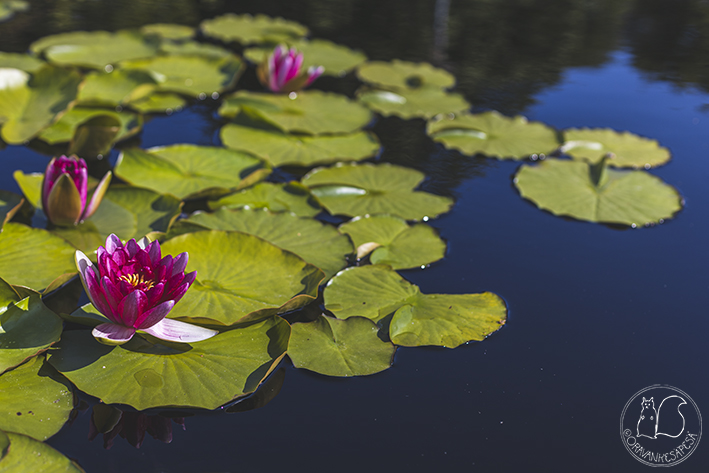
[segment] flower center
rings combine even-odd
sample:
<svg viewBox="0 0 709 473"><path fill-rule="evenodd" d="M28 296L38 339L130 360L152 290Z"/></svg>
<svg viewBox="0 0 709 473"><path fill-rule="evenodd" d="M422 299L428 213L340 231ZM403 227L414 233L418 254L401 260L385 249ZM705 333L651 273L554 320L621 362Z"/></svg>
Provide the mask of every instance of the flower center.
<svg viewBox="0 0 709 473"><path fill-rule="evenodd" d="M145 280L144 275L134 274L128 275L122 275L120 278L124 280L130 284L134 287L143 286L142 289L147 290L151 289L155 285L154 281L150 280Z"/></svg>

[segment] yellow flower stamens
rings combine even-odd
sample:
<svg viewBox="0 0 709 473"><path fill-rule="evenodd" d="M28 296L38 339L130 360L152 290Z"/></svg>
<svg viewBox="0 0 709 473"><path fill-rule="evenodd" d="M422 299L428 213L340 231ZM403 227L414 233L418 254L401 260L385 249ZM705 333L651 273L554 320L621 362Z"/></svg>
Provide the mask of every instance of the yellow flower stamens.
<svg viewBox="0 0 709 473"><path fill-rule="evenodd" d="M142 290L149 290L156 284L151 280L146 281L142 275L136 274L132 274L128 275L124 275L119 278L124 280L130 284L134 287L141 285L147 286Z"/></svg>

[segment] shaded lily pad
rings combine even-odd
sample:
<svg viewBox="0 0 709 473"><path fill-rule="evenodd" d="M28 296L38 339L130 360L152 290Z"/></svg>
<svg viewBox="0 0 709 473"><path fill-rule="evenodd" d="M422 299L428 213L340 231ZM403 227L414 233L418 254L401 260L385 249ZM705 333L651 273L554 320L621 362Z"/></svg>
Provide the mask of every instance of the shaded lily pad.
<svg viewBox="0 0 709 473"><path fill-rule="evenodd" d="M229 13L202 22L200 26L201 31L207 36L219 39L225 42L238 42L244 44L263 42L282 42L302 37L308 35L308 29L304 26L292 21L260 15L252 16L248 14L238 15Z"/></svg>
<svg viewBox="0 0 709 473"><path fill-rule="evenodd" d="M350 317L346 321L322 315L314 321L307 323L297 323L292 325L288 354L296 368L307 369L325 375L342 377L370 375L388 369L392 364L396 348L392 343L381 341L377 334L379 329L375 323L365 317Z"/></svg>
<svg viewBox="0 0 709 473"><path fill-rule="evenodd" d="M348 237L338 232L333 226L325 224L311 218L299 217L288 212L274 213L259 209L253 210L246 209L234 210L223 208L211 214L201 212L193 214L185 221L209 229L238 231L255 235L279 247L292 252L324 271L327 279L331 277L338 271L348 265L345 256L353 252L353 247Z"/></svg>
<svg viewBox="0 0 709 473"><path fill-rule="evenodd" d="M556 215L563 215L594 222L614 223L636 226L652 223L658 223L670 218L682 208L682 199L676 190L656 177L643 171L625 171L609 169L603 160L594 166L585 162L560 160L546 160L534 166L522 165L513 181L523 197L532 201L539 207Z"/></svg>
<svg viewBox="0 0 709 473"><path fill-rule="evenodd" d="M16 194L4 190L0 190L0 232L4 224L12 218L20 207L23 201L22 197Z"/></svg>
<svg viewBox="0 0 709 473"><path fill-rule="evenodd" d="M452 348L469 341L480 341L498 329L506 322L507 312L504 301L496 295L488 292L477 294L422 294L418 287L408 282L387 266L371 265L347 268L336 275L328 284L324 292L325 307L339 319L346 319L353 316L362 316L377 322L390 316L389 335L394 344L404 346L414 346L437 345Z"/></svg>
<svg viewBox="0 0 709 473"><path fill-rule="evenodd" d="M120 154L114 171L118 177L133 185L152 189L158 192L174 195L181 199L223 196L266 178L271 172L270 166L252 155L230 149L183 144L174 145L143 150L137 148L127 149Z"/></svg>
<svg viewBox="0 0 709 473"><path fill-rule="evenodd" d="M419 220L425 217L434 217L449 210L454 202L449 198L414 190L424 179L424 174L415 170L386 163L376 165L375 164L344 164L331 167L315 169L302 179L302 183L311 188L312 192L330 213L353 216L362 216L368 214L390 214L409 220Z"/></svg>
<svg viewBox="0 0 709 473"><path fill-rule="evenodd" d="M172 55L181 55L202 56L216 58L224 58L234 55L231 51L213 44L192 41L170 42L172 41L161 44L160 51L165 54Z"/></svg>
<svg viewBox="0 0 709 473"><path fill-rule="evenodd" d="M564 141L561 150L575 159L585 160L597 164L606 154L610 153L614 156L607 164L614 167L631 167L636 168L643 167L647 169L664 164L670 160L671 156L669 149L660 146L656 140L641 137L629 132L619 132L609 129L568 129L563 131Z"/></svg>
<svg viewBox="0 0 709 473"><path fill-rule="evenodd" d="M25 11L29 9L30 5L27 1L21 0L2 0L0 3L0 22L5 21L11 18L16 12L20 12Z"/></svg>
<svg viewBox="0 0 709 473"><path fill-rule="evenodd" d="M231 325L297 309L312 301L317 296L318 286L325 274L313 265L305 262L299 257L255 236L239 232L229 232L212 230L185 234L171 239L162 244L164 254L177 254L188 251L190 257L186 272L197 271L197 279L181 300L170 313L170 317L193 323Z"/></svg>
<svg viewBox="0 0 709 473"><path fill-rule="evenodd" d="M67 377L81 390L99 398L106 404L113 403L127 404L139 410L162 406L191 407L214 409L240 396L253 392L285 354L290 332L288 324L277 316L219 334L205 341L190 344L164 342L149 336L136 336L123 346L111 347L98 343L88 330L69 331L64 334L58 350L52 353L49 362Z"/></svg>
<svg viewBox="0 0 709 473"><path fill-rule="evenodd" d="M39 291L45 289L57 278L66 273L76 273L74 258L75 248L58 236L44 230L10 222L5 225L0 235L0 277L12 285L26 286Z"/></svg>
<svg viewBox="0 0 709 473"><path fill-rule="evenodd" d="M86 75L83 86L78 96L78 103L84 105L112 106L124 105L129 102L144 98L156 88L157 82L148 72L139 70L123 70L119 69L109 73L98 71L92 72Z"/></svg>
<svg viewBox="0 0 709 473"><path fill-rule="evenodd" d="M251 152L267 160L275 166L290 165L295 165L308 167L317 164L322 164L343 161L357 161L373 156L380 150L380 144L372 133L362 131L344 135L326 135L322 136L294 135L275 130L266 130L233 124L227 124L220 130L220 137L225 146L235 149L239 149Z"/></svg>
<svg viewBox="0 0 709 473"><path fill-rule="evenodd" d="M0 68L15 68L31 73L35 72L45 65L45 62L35 57L24 54L18 53L0 52Z"/></svg>
<svg viewBox="0 0 709 473"><path fill-rule="evenodd" d="M73 405L73 395L68 387L50 377L51 369L43 366L45 357L41 355L14 369L5 373L0 376L0 402L4 408L0 412L0 429L26 435L41 441L45 440L59 431L67 420ZM0 462L0 471L7 471L2 469L4 463Z"/></svg>
<svg viewBox="0 0 709 473"><path fill-rule="evenodd" d="M491 111L478 114L464 114L435 121L429 121L427 131L431 138L441 143L448 148L456 149L467 155L473 155L480 153L490 156L500 158L523 159L532 155L548 155L559 147L559 142L553 129L539 122L528 122L524 116L506 117L495 111Z"/></svg>
<svg viewBox="0 0 709 473"><path fill-rule="evenodd" d="M325 40L316 39L308 40L300 39L302 40L288 41L287 46L295 48L304 55L302 67L306 69L311 67L324 66L324 75L343 76L357 66L363 63L367 58L365 54L359 51L356 51L344 46ZM244 57L255 63L260 63L273 52L274 45L267 45L247 49L244 53Z"/></svg>
<svg viewBox="0 0 709 473"><path fill-rule="evenodd" d="M115 140L117 142L130 137L136 134L141 130L143 123L143 119L141 115L126 111L117 112L114 110L101 108L75 107L66 113L55 123L51 126L45 129L39 134L38 138L52 145L71 141L75 133L78 126L90 119L100 115L104 115L116 118L121 123L121 128Z"/></svg>
<svg viewBox="0 0 709 473"><path fill-rule="evenodd" d="M75 99L82 79L78 72L55 67L47 65L37 70L31 75L19 69L6 68L0 70L0 123L2 127L0 134L3 140L10 144L20 144L32 138L51 123L59 113L65 110Z"/></svg>
<svg viewBox="0 0 709 473"><path fill-rule="evenodd" d="M170 93L153 93L148 96L134 101L129 104L130 108L142 113L166 113L170 114L174 111L179 111L185 106L186 102L181 96Z"/></svg>
<svg viewBox="0 0 709 473"><path fill-rule="evenodd" d="M50 62L61 65L73 65L96 69L112 70L114 65L122 61L153 56L157 51L157 41L150 41L140 34L128 31L120 31L113 33L105 31L96 31L88 32L78 31L76 32L64 33L43 37L30 45L30 51L37 55L41 54Z"/></svg>
<svg viewBox="0 0 709 473"><path fill-rule="evenodd" d="M277 212L291 212L299 216L312 217L320 213L321 209L320 205L310 192L308 188L297 182L283 183L278 184L263 182L236 193L208 203L210 209L214 210L223 207L237 209L246 207L253 208L262 208Z"/></svg>
<svg viewBox="0 0 709 473"><path fill-rule="evenodd" d="M455 83L455 77L443 69L437 68L428 63L415 63L396 59L390 62L372 61L362 65L357 70L357 76L364 82L385 88L404 89L427 87L442 89L451 88Z"/></svg>
<svg viewBox="0 0 709 473"><path fill-rule="evenodd" d="M370 253L370 263L388 265L395 269L413 268L429 264L444 257L446 245L433 228L425 224L421 223L410 226L402 219L388 215L376 215L372 216L358 217L339 226L339 231L349 235L357 249L357 257L362 258Z"/></svg>
<svg viewBox="0 0 709 473"><path fill-rule="evenodd" d="M227 98L219 110L220 115L228 117L234 117L240 112L246 113L250 118L260 120L285 131L312 134L337 133L351 133L365 126L372 118L371 112L366 108L342 95L314 90L299 92L294 96L252 92L246 91L238 91Z"/></svg>
<svg viewBox="0 0 709 473"><path fill-rule="evenodd" d="M285 378L286 369L281 367L271 375L261 384L256 392L245 399L241 400L227 408L225 412L232 413L245 412L263 407L275 398L278 394L284 382Z"/></svg>
<svg viewBox="0 0 709 473"><path fill-rule="evenodd" d="M158 82L158 90L178 93L194 97L210 95L215 92L219 93L235 84L242 71L242 61L235 56L219 58L200 56L192 56L173 55L169 56L158 56L141 60L125 61L121 67L150 71Z"/></svg>
<svg viewBox="0 0 709 473"><path fill-rule="evenodd" d="M460 94L446 92L439 88L433 87L422 87L414 89L400 89L393 91L364 88L359 91L357 95L359 101L371 109L385 116L398 116L404 119L418 118L429 118L439 114L462 112L470 108L470 104Z"/></svg>
<svg viewBox="0 0 709 473"><path fill-rule="evenodd" d="M84 470L72 461L47 444L23 435L12 433L7 433L10 443L10 447L7 454L0 462L0 468L3 472L12 473L38 472L47 473L84 473Z"/></svg>
<svg viewBox="0 0 709 473"><path fill-rule="evenodd" d="M141 33L145 35L154 35L166 40L182 40L192 38L195 33L195 28L186 25L163 23L156 23L142 26L140 29Z"/></svg>

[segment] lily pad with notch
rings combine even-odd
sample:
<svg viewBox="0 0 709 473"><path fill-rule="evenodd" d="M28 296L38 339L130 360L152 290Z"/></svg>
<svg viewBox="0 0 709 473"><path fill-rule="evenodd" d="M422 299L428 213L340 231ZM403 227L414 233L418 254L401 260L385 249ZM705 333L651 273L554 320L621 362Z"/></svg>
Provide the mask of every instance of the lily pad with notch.
<svg viewBox="0 0 709 473"><path fill-rule="evenodd" d="M262 15L252 16L248 14L240 15L229 13L211 19L205 20L200 24L201 31L206 36L218 39L225 42L237 42L243 44L249 44L263 42L279 42L291 40L306 36L309 32L306 27L298 23L280 18L275 18Z"/></svg>
<svg viewBox="0 0 709 473"><path fill-rule="evenodd" d="M389 90L375 89L364 87L357 92L357 97L359 101L372 110L386 116L397 116L403 119L422 118L427 119L439 114L458 113L469 109L471 105L460 94L447 92L437 87L426 86L418 88Z"/></svg>
<svg viewBox="0 0 709 473"><path fill-rule="evenodd" d="M643 167L647 169L667 163L671 157L670 150L659 145L658 141L646 138L627 132L617 132L611 129L595 129L583 128L563 130L564 142L560 150L577 160L583 160L593 163L598 163L606 154L611 154L613 158L606 163L614 167L625 167L638 168Z"/></svg>
<svg viewBox="0 0 709 473"><path fill-rule="evenodd" d="M113 117L120 122L120 130L114 140L116 142L124 140L136 134L142 129L143 121L142 116L128 111L117 112L114 110L103 108L75 107L66 113L55 123L51 126L43 130L37 137L51 145L61 143L70 142L76 133L76 129L88 120L100 115Z"/></svg>
<svg viewBox="0 0 709 473"><path fill-rule="evenodd" d="M273 212L291 212L299 216L313 217L322 211L320 204L307 187L298 182L293 181L288 183L277 183L263 182L215 201L209 201L208 206L212 211L222 207L237 209L246 207L260 209L267 209Z"/></svg>
<svg viewBox="0 0 709 473"><path fill-rule="evenodd" d="M445 89L452 87L455 83L455 77L447 71L435 67L428 63L415 63L396 59L390 62L373 61L360 65L357 70L357 77L364 82L387 89L412 89L422 87Z"/></svg>

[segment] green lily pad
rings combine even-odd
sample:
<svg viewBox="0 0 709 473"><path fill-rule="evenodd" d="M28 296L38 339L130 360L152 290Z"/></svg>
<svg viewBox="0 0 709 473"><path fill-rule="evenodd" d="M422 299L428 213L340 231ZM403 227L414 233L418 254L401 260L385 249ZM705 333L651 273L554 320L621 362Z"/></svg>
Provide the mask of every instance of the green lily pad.
<svg viewBox="0 0 709 473"><path fill-rule="evenodd" d="M9 191L0 190L0 232L4 224L12 218L20 207L23 201L22 197Z"/></svg>
<svg viewBox="0 0 709 473"><path fill-rule="evenodd" d="M192 56L173 55L169 56L158 56L140 60L126 61L122 63L122 68L141 69L151 72L158 82L157 88L161 91L178 93L193 97L204 97L215 92L219 93L235 84L242 71L242 61L234 55L220 58L200 56Z"/></svg>
<svg viewBox="0 0 709 473"><path fill-rule="evenodd" d="M498 329L506 322L507 314L505 303L499 296L488 292L477 294L422 294L418 287L408 282L387 266L371 265L347 268L336 275L328 284L324 292L325 307L339 319L346 319L353 316L362 316L377 322L390 316L389 335L394 344L404 346L418 346L435 345L453 348L469 341L480 341Z"/></svg>
<svg viewBox="0 0 709 473"><path fill-rule="evenodd" d="M449 148L456 149L467 155L474 155L478 153L503 159L523 159L529 156L535 156L548 155L559 147L559 142L553 129L539 122L528 122L524 116L517 116L512 118L506 117L495 111L491 111L478 114L464 114L453 117L429 122L427 131L431 138Z"/></svg>
<svg viewBox="0 0 709 473"><path fill-rule="evenodd" d="M160 193L171 194L183 199L223 196L264 179L270 174L271 170L263 161L252 155L230 149L184 144L174 145L143 150L135 148L125 150L120 154L114 171L119 178L133 185L152 189Z"/></svg>
<svg viewBox="0 0 709 473"><path fill-rule="evenodd" d="M21 170L17 170L13 173L13 177L22 191L25 198L34 208L41 208L41 197L42 185L44 177L44 173L34 173L24 174Z"/></svg>
<svg viewBox="0 0 709 473"><path fill-rule="evenodd" d="M14 68L33 73L37 71L47 63L35 57L25 54L4 52L0 52L0 68Z"/></svg>
<svg viewBox="0 0 709 473"><path fill-rule="evenodd" d="M0 470L7 473L26 473L31 472L54 473L84 473L84 470L72 461L47 444L23 435L12 433L7 433L10 443L10 447L7 454L0 462Z"/></svg>
<svg viewBox="0 0 709 473"><path fill-rule="evenodd" d="M375 155L380 150L380 144L373 134L361 131L345 135L326 135L322 136L294 135L275 130L266 130L233 124L227 124L220 130L220 137L225 146L250 152L262 157L275 166L294 165L309 167L315 165L343 161L358 161Z"/></svg>
<svg viewBox="0 0 709 473"><path fill-rule="evenodd" d="M0 398L3 408L0 412L0 429L26 435L41 441L45 440L58 432L68 419L73 405L73 395L69 387L53 379L50 375L52 370L44 365L45 357L41 355L33 358L26 363L0 376ZM0 463L0 471L6 471L1 468L4 464Z"/></svg>
<svg viewBox="0 0 709 473"><path fill-rule="evenodd" d="M307 369L325 375L342 377L370 375L388 369L392 364L396 347L391 343L380 340L377 333L379 329L375 323L364 317L351 317L346 320L340 320L322 315L314 321L307 323L297 323L292 325L288 354L296 368Z"/></svg>
<svg viewBox="0 0 709 473"><path fill-rule="evenodd" d="M8 453L10 442L10 440L6 433L2 431L0 431L0 460Z"/></svg>
<svg viewBox="0 0 709 473"><path fill-rule="evenodd" d="M126 111L117 112L114 110L101 108L75 107L66 113L55 123L51 126L45 129L39 134L38 138L52 145L71 141L76 131L77 127L92 118L101 115L105 115L116 118L121 123L121 128L114 141L117 142L128 138L136 134L141 130L143 123L143 119L141 115Z"/></svg>
<svg viewBox="0 0 709 473"><path fill-rule="evenodd" d="M30 7L30 5L27 1L21 0L2 0L0 3L0 22L8 20L17 12L27 11Z"/></svg>
<svg viewBox="0 0 709 473"><path fill-rule="evenodd" d="M124 240L134 238L139 239L152 232L166 232L172 222L180 213L182 204L179 199L170 195L160 194L149 189L128 186L114 185L109 188L94 215L80 224L75 226L54 228L52 232L62 237L84 252L92 252L104 244L107 237L112 233Z"/></svg>
<svg viewBox="0 0 709 473"><path fill-rule="evenodd" d="M367 60L366 54L356 51L344 46L325 40L316 39L308 40L302 39L288 42L288 46L294 48L303 53L303 68L307 69L311 67L324 66L324 75L343 76L353 69ZM257 64L266 59L274 50L273 44L246 49L244 53L244 57Z"/></svg>
<svg viewBox="0 0 709 473"><path fill-rule="evenodd" d="M610 153L614 156L608 161L608 165L615 167L629 167L636 168L643 167L647 169L667 163L671 157L670 151L666 148L660 146L656 140L641 137L629 132L619 132L609 129L568 129L563 131L564 141L561 150L575 159L585 160L596 164L606 155Z"/></svg>
<svg viewBox="0 0 709 473"><path fill-rule="evenodd" d="M149 336L136 336L127 343L116 347L111 347L98 343L87 329L65 332L57 350L52 353L49 362L81 390L100 399L107 404L114 403L127 404L139 410L162 406L191 407L214 409L238 397L253 392L276 366L285 354L290 333L289 325L280 317L272 317L219 334L205 341L190 344L165 342ZM183 304L183 299L175 308Z"/></svg>
<svg viewBox="0 0 709 473"><path fill-rule="evenodd" d="M131 102L129 107L143 114L152 113L165 113L170 114L174 111L179 111L185 106L186 102L181 96L170 93L153 93L148 96Z"/></svg>
<svg viewBox="0 0 709 473"><path fill-rule="evenodd" d="M663 182L658 178L643 171L625 171L609 169L602 160L594 166L582 161L546 160L535 166L523 165L513 180L521 195L535 203L538 207L557 215L570 216L580 220L636 226L660 222L670 218L682 208L682 199L676 190Z"/></svg>
<svg viewBox="0 0 709 473"><path fill-rule="evenodd" d="M271 375L261 384L256 392L248 397L228 407L225 411L229 413L234 413L245 412L264 407L277 396L281 389L285 379L286 368L281 367Z"/></svg>
<svg viewBox="0 0 709 473"><path fill-rule="evenodd" d="M162 244L163 253L175 255L186 251L190 255L186 271L197 271L197 279L180 302L170 313L170 317L193 323L231 325L297 309L312 301L317 296L318 286L324 277L324 273L316 267L304 261L299 257L255 236L239 232L229 232L212 230L185 234L171 239Z"/></svg>
<svg viewBox="0 0 709 473"><path fill-rule="evenodd" d="M140 34L128 31L120 31L113 33L102 31L96 31L88 32L79 31L43 37L30 45L30 51L37 55L42 54L48 61L60 65L72 65L109 71L113 69L113 65L125 60L149 57L153 56L157 51L157 41L150 41Z"/></svg>
<svg viewBox="0 0 709 473"><path fill-rule="evenodd" d="M331 214L358 216L369 214L389 214L409 220L418 220L428 217L432 218L449 210L454 202L449 198L413 190L425 177L423 173L415 170L386 163L376 165L366 164L344 164L326 168L319 168L312 171L302 179L302 183L311 188L312 192Z"/></svg>
<svg viewBox="0 0 709 473"><path fill-rule="evenodd" d="M359 101L374 111L386 116L398 116L403 119L420 118L430 118L438 114L457 113L470 109L470 105L460 94L446 92L439 88L433 87L422 87L414 89L400 89L395 92L393 91L363 88L358 92L357 96Z"/></svg>
<svg viewBox="0 0 709 473"><path fill-rule="evenodd" d="M437 68L428 63L414 63L395 59L390 62L372 61L362 65L357 69L357 76L364 82L385 88L404 89L410 89L422 87L429 87L443 89L452 87L455 83L455 77L443 69Z"/></svg>
<svg viewBox="0 0 709 473"><path fill-rule="evenodd" d="M222 208L211 214L198 212L192 215L184 221L209 229L238 231L255 235L281 248L292 252L324 271L328 279L348 264L345 256L353 252L353 247L348 237L338 232L333 226L322 223L312 218L300 217L287 212L273 213L261 209L251 210L247 209L235 210Z"/></svg>
<svg viewBox="0 0 709 473"><path fill-rule="evenodd" d="M185 40L193 37L195 33L195 28L186 25L162 23L155 23L142 26L139 31L144 35L154 35L160 38L168 40Z"/></svg>
<svg viewBox="0 0 709 473"><path fill-rule="evenodd" d="M309 134L340 133L351 133L365 126L372 118L371 112L366 108L342 95L314 90L299 92L294 95L284 95L265 93L258 93L241 90L229 96L219 110L219 114L226 117L234 117L240 112L246 113L250 118L260 120L287 132L297 132Z"/></svg>
<svg viewBox="0 0 709 473"><path fill-rule="evenodd" d="M74 258L75 248L58 236L44 230L10 222L5 225L0 236L0 276L12 285L26 286L40 291L46 288L57 278L66 273L76 273Z"/></svg>
<svg viewBox="0 0 709 473"><path fill-rule="evenodd" d="M299 216L312 217L321 212L321 207L308 188L297 182L283 183L278 184L266 182L262 182L244 190L217 200L208 202L209 208L213 210L223 207L237 209L246 207L267 209L273 212L291 212Z"/></svg>
<svg viewBox="0 0 709 473"><path fill-rule="evenodd" d="M263 42L279 42L291 40L306 36L309 30L304 26L292 21L260 15L252 16L247 14L237 15L229 13L201 22L200 28L204 35L228 42L238 42L242 44L247 44Z"/></svg>
<svg viewBox="0 0 709 473"><path fill-rule="evenodd" d="M357 249L357 257L361 258L370 253L370 263L388 265L395 269L405 269L423 266L441 259L445 255L446 244L437 234L435 230L426 224L421 223L410 226L402 219L388 215L376 215L372 216L358 217L339 226L339 231L349 235Z"/></svg>
<svg viewBox="0 0 709 473"><path fill-rule="evenodd" d="M0 70L0 123L2 127L0 134L3 140L9 144L20 144L32 138L51 123L59 113L65 110L75 100L81 79L80 73L46 65L30 75L19 69L6 68Z"/></svg>
<svg viewBox="0 0 709 473"><path fill-rule="evenodd" d="M215 58L224 58L234 55L231 51L213 44L196 42L197 41L190 41L172 42L170 41L162 43L160 49L161 53L169 55L177 55L200 56Z"/></svg>
<svg viewBox="0 0 709 473"><path fill-rule="evenodd" d="M103 106L115 107L144 97L151 93L157 86L157 81L147 72L139 70L119 70L108 73L101 71L95 71L86 75L83 86L78 97L78 103L82 105Z"/></svg>

